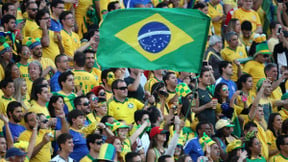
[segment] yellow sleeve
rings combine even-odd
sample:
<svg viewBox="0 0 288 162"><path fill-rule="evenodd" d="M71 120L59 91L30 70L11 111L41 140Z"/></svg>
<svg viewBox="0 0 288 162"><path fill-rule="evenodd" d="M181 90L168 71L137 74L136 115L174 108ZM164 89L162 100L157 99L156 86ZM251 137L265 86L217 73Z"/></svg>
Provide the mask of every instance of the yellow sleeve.
<svg viewBox="0 0 288 162"><path fill-rule="evenodd" d="M225 49L223 49L223 51L222 49L220 53L221 55L221 56L223 59L224 60L228 59L226 57Z"/></svg>
<svg viewBox="0 0 288 162"><path fill-rule="evenodd" d="M260 26L262 26L259 15L256 11L256 23L257 27Z"/></svg>
<svg viewBox="0 0 288 162"><path fill-rule="evenodd" d="M88 125L88 126L81 129L82 133L84 133L86 135L93 133L96 128L97 128L98 122L96 121L92 123Z"/></svg>
<svg viewBox="0 0 288 162"><path fill-rule="evenodd" d="M143 103L136 99L133 100L135 101L133 101L137 107L138 111L139 110L143 109L144 105Z"/></svg>
<svg viewBox="0 0 288 162"><path fill-rule="evenodd" d="M18 139L20 141L27 141L27 143L30 139L30 136L28 135L26 131L22 132L24 133L21 133Z"/></svg>
<svg viewBox="0 0 288 162"><path fill-rule="evenodd" d="M5 72L1 64L0 67L0 80L3 80L5 77Z"/></svg>
<svg viewBox="0 0 288 162"><path fill-rule="evenodd" d="M273 134L272 131L268 130L266 132L267 140L267 144L271 145L272 143L272 141L273 137L272 139Z"/></svg>

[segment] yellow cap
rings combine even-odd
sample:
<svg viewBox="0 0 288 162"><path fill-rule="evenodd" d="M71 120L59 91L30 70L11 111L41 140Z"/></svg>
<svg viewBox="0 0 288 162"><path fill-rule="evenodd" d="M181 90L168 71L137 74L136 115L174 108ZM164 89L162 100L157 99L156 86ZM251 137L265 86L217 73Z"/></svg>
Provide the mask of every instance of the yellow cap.
<svg viewBox="0 0 288 162"><path fill-rule="evenodd" d="M233 123L232 125L229 120L221 119L217 121L215 126L216 130L218 130L225 127L234 127Z"/></svg>
<svg viewBox="0 0 288 162"><path fill-rule="evenodd" d="M234 141L228 144L226 148L226 151L229 152L230 152L236 149L241 148L242 148L242 141L240 140L234 140Z"/></svg>

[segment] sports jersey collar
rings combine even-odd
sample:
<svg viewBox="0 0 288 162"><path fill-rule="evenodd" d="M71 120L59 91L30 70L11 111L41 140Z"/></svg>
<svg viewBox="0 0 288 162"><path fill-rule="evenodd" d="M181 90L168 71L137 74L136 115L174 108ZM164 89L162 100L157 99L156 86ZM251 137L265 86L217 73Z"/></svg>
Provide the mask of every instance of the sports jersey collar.
<svg viewBox="0 0 288 162"><path fill-rule="evenodd" d="M127 96L123 102L119 101L114 97L113 98L115 102L124 103L127 101L128 101L128 97Z"/></svg>
<svg viewBox="0 0 288 162"><path fill-rule="evenodd" d="M285 159L288 160L288 158L284 157L280 152L279 154L280 156Z"/></svg>
<svg viewBox="0 0 288 162"><path fill-rule="evenodd" d="M87 154L87 157L91 160L93 161L96 160L98 159L94 159L90 154Z"/></svg>
<svg viewBox="0 0 288 162"><path fill-rule="evenodd" d="M237 46L235 50L229 47L226 47L229 49L233 51L237 51Z"/></svg>
<svg viewBox="0 0 288 162"><path fill-rule="evenodd" d="M2 95L2 99L8 100L11 101L12 99L12 97L8 98L7 98L3 96Z"/></svg>
<svg viewBox="0 0 288 162"><path fill-rule="evenodd" d="M177 92L175 91L176 92L169 91L167 88L167 92L170 93L175 94Z"/></svg>
<svg viewBox="0 0 288 162"><path fill-rule="evenodd" d="M28 67L29 64L27 63L26 65L22 64L19 62L17 64L18 68L20 65L23 66Z"/></svg>

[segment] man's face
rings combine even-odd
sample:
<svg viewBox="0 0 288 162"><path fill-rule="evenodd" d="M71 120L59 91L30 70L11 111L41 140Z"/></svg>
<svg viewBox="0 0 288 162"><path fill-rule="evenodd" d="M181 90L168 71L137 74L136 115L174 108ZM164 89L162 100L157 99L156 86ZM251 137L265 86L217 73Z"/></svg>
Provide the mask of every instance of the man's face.
<svg viewBox="0 0 288 162"><path fill-rule="evenodd" d="M30 64L28 69L29 71L28 70L30 78L37 79L39 76L40 78L40 73L41 73L39 65L38 65L34 63L32 64Z"/></svg>
<svg viewBox="0 0 288 162"><path fill-rule="evenodd" d="M40 45L37 46L32 49L33 56L34 56L38 58L42 57L42 46Z"/></svg>
<svg viewBox="0 0 288 162"><path fill-rule="evenodd" d="M68 16L67 14L64 20L62 20L63 24L64 25L70 27L74 27L74 18L72 14L68 14Z"/></svg>
<svg viewBox="0 0 288 162"><path fill-rule="evenodd" d="M29 4L29 5L27 9L27 11L29 18L34 19L35 19L36 16L38 11L38 7L36 3L33 3Z"/></svg>
<svg viewBox="0 0 288 162"><path fill-rule="evenodd" d="M33 129L37 122L37 118L35 113L31 113L33 114L29 114L27 117L28 122L27 123L29 129Z"/></svg>
<svg viewBox="0 0 288 162"><path fill-rule="evenodd" d="M4 14L7 14L12 15L16 17L16 13L17 9L16 9L15 5L9 5L8 7L8 11Z"/></svg>
<svg viewBox="0 0 288 162"><path fill-rule="evenodd" d="M115 96L119 97L120 98L126 98L128 95L128 91L127 84L124 82L118 82L117 89L114 90Z"/></svg>
<svg viewBox="0 0 288 162"><path fill-rule="evenodd" d="M3 137L1 137L0 140L0 154L6 153L7 148L6 139Z"/></svg>
<svg viewBox="0 0 288 162"><path fill-rule="evenodd" d="M270 80L271 79L273 81L277 79L278 71L277 72L277 67L272 67L267 73L267 78L268 76Z"/></svg>
<svg viewBox="0 0 288 162"><path fill-rule="evenodd" d="M85 120L85 116L81 116L83 115L76 117L78 118L72 119L73 125L74 125L80 129L84 126L86 118Z"/></svg>
<svg viewBox="0 0 288 162"><path fill-rule="evenodd" d="M56 7L53 7L53 13L57 16L58 16L63 12L65 8L64 9L64 4L60 4L58 3Z"/></svg>
<svg viewBox="0 0 288 162"><path fill-rule="evenodd" d="M284 144L282 145L280 145L281 151L282 151L287 154L288 152L288 138L286 138L288 137L284 138Z"/></svg>
<svg viewBox="0 0 288 162"><path fill-rule="evenodd" d="M234 49L235 48L238 46L238 36L237 35L233 35L232 37L231 35L231 40L229 42L229 46Z"/></svg>
<svg viewBox="0 0 288 162"><path fill-rule="evenodd" d="M175 74L172 74L168 77L170 78L166 81L167 83L167 85L169 85L173 87L175 86L176 88L177 84L177 78Z"/></svg>
<svg viewBox="0 0 288 162"><path fill-rule="evenodd" d="M4 25L8 26L7 27L8 31L14 32L16 28L16 20L14 19L10 19L8 23Z"/></svg>
<svg viewBox="0 0 288 162"><path fill-rule="evenodd" d="M244 38L249 39L252 33L252 31L244 30L242 30L243 36Z"/></svg>
<svg viewBox="0 0 288 162"><path fill-rule="evenodd" d="M202 137L204 132L209 136L211 136L211 132L212 134L211 129L211 128L209 124L203 124L201 127L201 129L199 133L201 133L201 135Z"/></svg>
<svg viewBox="0 0 288 162"><path fill-rule="evenodd" d="M257 118L259 119L257 120L261 120L264 116L263 106L262 108L262 106L258 106L255 116Z"/></svg>
<svg viewBox="0 0 288 162"><path fill-rule="evenodd" d="M45 25L46 23L48 28L51 26L51 22L50 15L47 13L45 13L41 18L40 22L41 21L44 21Z"/></svg>
<svg viewBox="0 0 288 162"><path fill-rule="evenodd" d="M257 60L261 63L264 63L269 60L269 58L270 56L266 54L259 54L256 56Z"/></svg>
<svg viewBox="0 0 288 162"><path fill-rule="evenodd" d="M271 83L269 86L264 89L264 93L266 96L270 96L272 93L272 88Z"/></svg>
<svg viewBox="0 0 288 162"><path fill-rule="evenodd" d="M63 144L61 144L62 151L63 150L64 150L70 153L74 152L73 151L74 143L73 144L73 139L71 138L72 139L67 139L65 143Z"/></svg>
<svg viewBox="0 0 288 162"><path fill-rule="evenodd" d="M69 68L69 64L68 57L67 56L63 56L59 59L61 60L57 63L58 68L64 71L68 70Z"/></svg>
<svg viewBox="0 0 288 162"><path fill-rule="evenodd" d="M253 5L253 0L243 0L243 6L242 6L245 10L249 10L252 9Z"/></svg>
<svg viewBox="0 0 288 162"><path fill-rule="evenodd" d="M74 76L73 75L69 75L66 80L67 81L60 83L63 85L63 89L64 88L71 91L74 89Z"/></svg>
<svg viewBox="0 0 288 162"><path fill-rule="evenodd" d="M226 68L224 68L223 72L230 76L234 75L233 74L233 72L232 65L230 64L228 64Z"/></svg>
<svg viewBox="0 0 288 162"><path fill-rule="evenodd" d="M149 115L148 114L144 114L141 120L141 124L142 124L146 121L149 120Z"/></svg>
<svg viewBox="0 0 288 162"><path fill-rule="evenodd" d="M84 97L86 98L82 98L80 99L81 101L81 105L78 106L80 106L80 110L86 114L89 114L91 110L90 107L90 103L88 99L89 98Z"/></svg>
<svg viewBox="0 0 288 162"><path fill-rule="evenodd" d="M7 86L4 88L2 88L2 90L6 95L10 97L14 94L15 90L13 82L9 82Z"/></svg>
<svg viewBox="0 0 288 162"><path fill-rule="evenodd" d="M199 81L205 86L211 85L210 84L210 73L211 72L208 71L204 72L202 77L199 78Z"/></svg>
<svg viewBox="0 0 288 162"><path fill-rule="evenodd" d="M38 100L44 101L45 102L49 102L51 95L47 87L43 87L42 90L43 91L39 94L37 94L38 96Z"/></svg>
<svg viewBox="0 0 288 162"><path fill-rule="evenodd" d="M137 156L132 159L132 162L142 162L141 159L141 157L139 155Z"/></svg>
<svg viewBox="0 0 288 162"><path fill-rule="evenodd" d="M92 147L91 147L95 152L99 152L100 150L101 145L103 144L103 140L101 139L96 139L95 142L94 142Z"/></svg>
<svg viewBox="0 0 288 162"><path fill-rule="evenodd" d="M85 65L86 67L91 69L92 68L93 68L95 60L95 58L94 53L86 53L86 58Z"/></svg>
<svg viewBox="0 0 288 162"><path fill-rule="evenodd" d="M22 120L23 116L23 114L22 107L17 107L17 109L16 107L11 115L13 116L11 116L16 123L18 123Z"/></svg>

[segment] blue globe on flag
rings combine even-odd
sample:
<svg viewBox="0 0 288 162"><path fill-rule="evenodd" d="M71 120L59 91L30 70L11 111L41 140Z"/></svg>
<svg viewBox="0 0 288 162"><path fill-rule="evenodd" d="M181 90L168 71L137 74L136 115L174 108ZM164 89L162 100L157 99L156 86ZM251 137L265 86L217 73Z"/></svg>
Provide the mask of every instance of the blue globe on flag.
<svg viewBox="0 0 288 162"><path fill-rule="evenodd" d="M145 51L155 54L160 52L165 49L168 45L170 41L171 37L171 33L169 29L165 24L158 22L150 22L146 24L139 30L138 35L138 41L140 45Z"/></svg>

